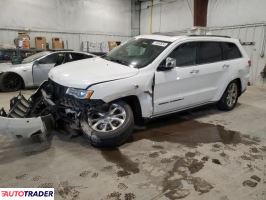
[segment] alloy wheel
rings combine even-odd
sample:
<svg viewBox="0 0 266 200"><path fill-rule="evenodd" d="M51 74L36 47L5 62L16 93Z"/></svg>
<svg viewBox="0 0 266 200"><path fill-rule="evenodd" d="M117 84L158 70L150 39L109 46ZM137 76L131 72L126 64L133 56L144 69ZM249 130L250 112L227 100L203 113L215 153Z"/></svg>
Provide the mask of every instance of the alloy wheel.
<svg viewBox="0 0 266 200"><path fill-rule="evenodd" d="M229 107L235 106L233 105L235 104L237 100L238 90L237 85L236 83L232 83L229 87L228 89L228 93L226 98L226 102Z"/></svg>
<svg viewBox="0 0 266 200"><path fill-rule="evenodd" d="M100 132L108 132L113 131L117 129L123 125L126 119L126 114L127 116L125 109L121 106L117 104L114 103L109 106L109 108L105 111L96 111L88 113L88 122L90 127L94 130Z"/></svg>

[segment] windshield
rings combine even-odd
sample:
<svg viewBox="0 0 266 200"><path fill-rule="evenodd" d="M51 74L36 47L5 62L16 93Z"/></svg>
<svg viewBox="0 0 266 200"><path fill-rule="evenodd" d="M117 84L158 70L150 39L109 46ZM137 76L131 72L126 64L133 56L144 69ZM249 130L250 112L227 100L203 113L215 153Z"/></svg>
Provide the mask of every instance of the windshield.
<svg viewBox="0 0 266 200"><path fill-rule="evenodd" d="M24 59L23 58L22 64L29 63L35 61L35 60L44 56L50 54L50 52L44 51L45 52L40 52L30 56Z"/></svg>
<svg viewBox="0 0 266 200"><path fill-rule="evenodd" d="M140 39L133 38L135 39L130 40L124 44L118 47L103 57L104 59L119 63L128 66L138 68L142 68L148 65L149 64L160 54L169 46L170 42L161 41L149 39L139 38Z"/></svg>

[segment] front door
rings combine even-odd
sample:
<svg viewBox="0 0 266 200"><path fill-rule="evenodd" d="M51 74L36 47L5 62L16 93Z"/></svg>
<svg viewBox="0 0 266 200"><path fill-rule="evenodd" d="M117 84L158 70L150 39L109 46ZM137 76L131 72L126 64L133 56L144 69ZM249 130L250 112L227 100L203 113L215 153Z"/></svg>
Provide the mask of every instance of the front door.
<svg viewBox="0 0 266 200"><path fill-rule="evenodd" d="M197 87L197 83L194 81L197 71L195 71L196 58L197 42L190 42L188 43L184 43L178 46L168 57L176 59L176 67L170 70L164 71L156 71L155 74L154 100L154 115L157 115L165 113L170 112L184 108L195 102L195 95Z"/></svg>
<svg viewBox="0 0 266 200"><path fill-rule="evenodd" d="M54 67L57 61L58 55L58 53L53 53L41 59L33 64L33 73L32 71L34 84L36 86L38 86L44 81L48 79L48 74L50 70Z"/></svg>

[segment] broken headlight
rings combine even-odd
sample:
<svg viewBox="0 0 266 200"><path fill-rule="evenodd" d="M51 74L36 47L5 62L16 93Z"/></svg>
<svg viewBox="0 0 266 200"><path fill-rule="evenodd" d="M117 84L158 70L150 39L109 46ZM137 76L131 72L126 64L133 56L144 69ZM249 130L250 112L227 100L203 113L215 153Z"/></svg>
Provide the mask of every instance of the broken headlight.
<svg viewBox="0 0 266 200"><path fill-rule="evenodd" d="M66 94L73 96L79 99L90 99L90 98L92 95L94 91L92 90L74 89L76 88L69 88L66 90Z"/></svg>

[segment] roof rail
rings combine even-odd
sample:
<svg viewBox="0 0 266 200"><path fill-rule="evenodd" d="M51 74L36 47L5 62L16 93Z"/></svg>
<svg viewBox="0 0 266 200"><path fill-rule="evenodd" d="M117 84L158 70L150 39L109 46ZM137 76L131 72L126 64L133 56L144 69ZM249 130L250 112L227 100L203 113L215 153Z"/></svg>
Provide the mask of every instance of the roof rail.
<svg viewBox="0 0 266 200"><path fill-rule="evenodd" d="M202 35L190 34L192 35L188 35L186 36L193 37L217 37L228 38L232 38L230 36L218 35Z"/></svg>

